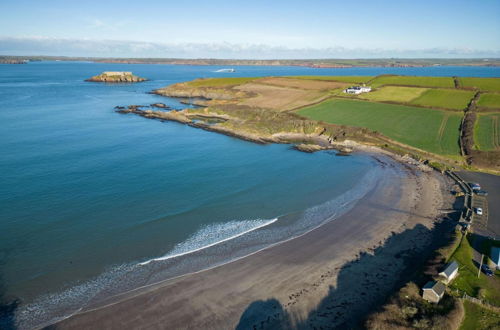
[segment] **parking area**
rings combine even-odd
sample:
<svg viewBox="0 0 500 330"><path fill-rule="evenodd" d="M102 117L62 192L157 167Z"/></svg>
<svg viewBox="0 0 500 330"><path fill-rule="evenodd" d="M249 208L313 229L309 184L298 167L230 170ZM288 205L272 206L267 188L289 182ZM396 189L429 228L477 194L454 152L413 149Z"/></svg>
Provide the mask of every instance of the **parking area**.
<svg viewBox="0 0 500 330"><path fill-rule="evenodd" d="M471 182L477 183L481 185L481 189L488 192L488 196L486 197L474 195L472 208L482 208L483 212L482 217L474 213L473 220L474 231L478 234L493 238L500 239L500 176L497 176L489 174L464 171L461 171L457 173L465 180L470 183Z"/></svg>

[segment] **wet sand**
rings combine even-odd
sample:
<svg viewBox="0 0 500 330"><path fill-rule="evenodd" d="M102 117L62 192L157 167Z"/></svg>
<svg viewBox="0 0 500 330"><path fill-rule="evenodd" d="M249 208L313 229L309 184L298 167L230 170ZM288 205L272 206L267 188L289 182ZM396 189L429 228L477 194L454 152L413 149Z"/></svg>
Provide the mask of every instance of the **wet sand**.
<svg viewBox="0 0 500 330"><path fill-rule="evenodd" d="M121 329L257 329L333 327L357 327L367 312L380 305L425 259L437 237L432 229L442 207L449 208L448 200L443 201L443 192L449 189L443 177L433 172L422 173L408 165L401 165L381 156L380 163L386 170L387 176L349 212L305 235L228 264L198 273L184 276L124 295L121 300L100 308L82 312L54 325L61 329L88 329L92 328Z"/></svg>

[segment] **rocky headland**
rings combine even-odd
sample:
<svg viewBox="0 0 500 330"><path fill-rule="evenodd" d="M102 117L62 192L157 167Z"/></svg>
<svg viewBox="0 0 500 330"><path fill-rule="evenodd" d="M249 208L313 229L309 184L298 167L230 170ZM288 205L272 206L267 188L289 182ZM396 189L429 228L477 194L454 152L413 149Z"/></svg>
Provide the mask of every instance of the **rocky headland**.
<svg viewBox="0 0 500 330"><path fill-rule="evenodd" d="M355 151L375 147L381 148L393 153L403 155L407 154L426 163L450 163L446 158L394 141L379 133L365 128L339 125L311 120L296 114L293 110L299 104L277 103L282 99L294 99L298 100L309 99L311 103L323 99L323 85L307 85L307 94L299 94L300 90L290 86L290 78L228 78L224 79L200 79L189 82L179 83L152 91L154 94L181 99L185 104L197 106L183 109L166 111L149 107L132 106L115 108L117 112L124 114L135 114L146 118L164 121L172 121L257 143L284 143L293 145L295 149L305 152L312 152L328 149L335 149L343 156Z"/></svg>
<svg viewBox="0 0 500 330"><path fill-rule="evenodd" d="M94 82L117 83L132 83L146 81L147 79L133 75L132 72L116 71L108 71L92 77L85 81Z"/></svg>

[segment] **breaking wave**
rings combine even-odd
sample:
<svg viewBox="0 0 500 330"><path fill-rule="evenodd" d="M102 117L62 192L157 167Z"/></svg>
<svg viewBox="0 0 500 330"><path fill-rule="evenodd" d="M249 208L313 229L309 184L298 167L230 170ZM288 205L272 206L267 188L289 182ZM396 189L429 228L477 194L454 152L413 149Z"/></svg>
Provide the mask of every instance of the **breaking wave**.
<svg viewBox="0 0 500 330"><path fill-rule="evenodd" d="M140 265L146 265L155 261L162 261L196 252L216 245L236 238L258 229L269 225L277 221L278 217L270 220L254 220L232 221L224 223L219 223L208 225L203 228L184 241L176 245L172 251L162 257L154 258L138 264Z"/></svg>
<svg viewBox="0 0 500 330"><path fill-rule="evenodd" d="M20 307L16 313L16 322L19 329L29 329L43 327L68 317L86 308L102 306L104 302L111 302L122 294L190 273L201 271L245 257L272 246L303 235L337 218L348 211L365 195L372 189L380 177L380 169L372 169L366 173L358 185L331 200L296 213L284 215L272 219L234 220L206 225L177 245L165 255L140 262L136 262L114 266L92 280L76 284L64 290L40 297L31 303Z"/></svg>

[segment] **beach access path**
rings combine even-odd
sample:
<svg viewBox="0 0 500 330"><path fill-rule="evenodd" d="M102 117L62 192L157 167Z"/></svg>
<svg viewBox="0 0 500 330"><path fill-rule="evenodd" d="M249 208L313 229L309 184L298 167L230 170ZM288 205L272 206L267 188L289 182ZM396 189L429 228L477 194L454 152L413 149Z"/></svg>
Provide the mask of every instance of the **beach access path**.
<svg viewBox="0 0 500 330"><path fill-rule="evenodd" d="M450 192L450 181L433 171L423 173L384 156L377 156L384 173L375 188L357 203L354 208L342 216L302 236L225 265L168 281L122 296L120 300L99 308L81 312L54 325L58 329L104 328L109 329L199 329L259 329L329 327L357 327L367 314L386 300L388 296L405 283L426 260L437 244L442 241L439 222L435 220L442 210L449 209L452 202L445 192Z"/></svg>

